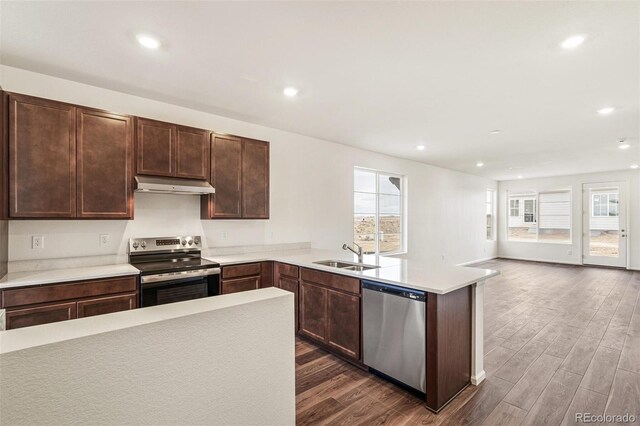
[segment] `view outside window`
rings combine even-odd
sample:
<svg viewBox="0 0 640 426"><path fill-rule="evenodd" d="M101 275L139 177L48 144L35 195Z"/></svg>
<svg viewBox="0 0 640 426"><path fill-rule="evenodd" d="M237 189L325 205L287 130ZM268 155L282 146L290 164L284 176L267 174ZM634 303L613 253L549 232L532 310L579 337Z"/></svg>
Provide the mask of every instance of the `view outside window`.
<svg viewBox="0 0 640 426"><path fill-rule="evenodd" d="M354 168L354 241L363 247L364 252L370 254L388 254L402 251L403 245L403 232L402 213L403 209L402 190L403 177L396 175L366 169Z"/></svg>
<svg viewBox="0 0 640 426"><path fill-rule="evenodd" d="M508 239L515 241L546 242L555 242L564 243L571 242L571 191L560 191L509 193Z"/></svg>
<svg viewBox="0 0 640 426"><path fill-rule="evenodd" d="M615 257L619 256L620 233L619 218L619 189L590 189L591 197L591 212L589 220L589 254L592 256L600 256Z"/></svg>

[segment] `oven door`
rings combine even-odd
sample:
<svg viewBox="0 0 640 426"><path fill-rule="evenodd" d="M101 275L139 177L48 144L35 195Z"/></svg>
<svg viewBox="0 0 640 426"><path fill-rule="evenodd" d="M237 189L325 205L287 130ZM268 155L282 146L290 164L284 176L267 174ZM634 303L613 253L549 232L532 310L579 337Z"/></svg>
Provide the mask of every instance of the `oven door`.
<svg viewBox="0 0 640 426"><path fill-rule="evenodd" d="M144 275L141 281L141 295L140 306L145 307L190 300L217 295L219 294L219 274L194 277L190 277L157 282L144 282Z"/></svg>

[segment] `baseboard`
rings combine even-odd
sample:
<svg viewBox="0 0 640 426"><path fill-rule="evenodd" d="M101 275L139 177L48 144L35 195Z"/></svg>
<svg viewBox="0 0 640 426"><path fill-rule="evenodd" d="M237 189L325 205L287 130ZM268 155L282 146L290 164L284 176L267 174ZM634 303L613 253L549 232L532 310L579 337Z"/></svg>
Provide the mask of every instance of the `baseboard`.
<svg viewBox="0 0 640 426"><path fill-rule="evenodd" d="M485 380L486 376L486 374L484 370L483 370L474 376L471 376L470 380L472 384L476 386L483 382Z"/></svg>
<svg viewBox="0 0 640 426"><path fill-rule="evenodd" d="M582 266L582 263L569 261L550 260L546 259L540 259L520 257L508 256L504 256L500 255L496 257L499 259L516 260L534 262L542 263L559 264L573 265L578 266Z"/></svg>
<svg viewBox="0 0 640 426"><path fill-rule="evenodd" d="M477 263L493 260L499 258L496 256L491 256L493 257L482 258L484 259L479 259L471 261L458 264L455 266L466 266Z"/></svg>

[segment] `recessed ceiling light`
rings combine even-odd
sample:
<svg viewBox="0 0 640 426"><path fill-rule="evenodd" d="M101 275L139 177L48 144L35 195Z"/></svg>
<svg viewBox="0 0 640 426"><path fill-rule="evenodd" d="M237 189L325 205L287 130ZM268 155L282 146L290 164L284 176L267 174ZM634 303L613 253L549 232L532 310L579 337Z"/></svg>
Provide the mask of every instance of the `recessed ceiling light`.
<svg viewBox="0 0 640 426"><path fill-rule="evenodd" d="M484 163L482 162L478 162L475 164L477 165L475 166L480 168L484 166Z"/></svg>
<svg viewBox="0 0 640 426"><path fill-rule="evenodd" d="M522 179L523 177L523 175L518 175L517 177L518 179Z"/></svg>
<svg viewBox="0 0 640 426"><path fill-rule="evenodd" d="M614 112L615 110L615 108L611 107L606 107L599 109L597 112L602 115L608 115Z"/></svg>
<svg viewBox="0 0 640 426"><path fill-rule="evenodd" d="M623 142L618 145L619 149L623 149L624 150L629 148L630 146L630 144Z"/></svg>
<svg viewBox="0 0 640 426"><path fill-rule="evenodd" d="M561 43L561 47L565 49L572 49L577 47L582 44L585 40L586 39L586 35L575 35L566 39Z"/></svg>
<svg viewBox="0 0 640 426"><path fill-rule="evenodd" d="M633 164L629 167L632 169L638 169L640 166L637 164Z"/></svg>
<svg viewBox="0 0 640 426"><path fill-rule="evenodd" d="M136 37L137 41L144 47L150 49L158 49L161 45L160 41L157 39L149 35L145 34L138 34Z"/></svg>
<svg viewBox="0 0 640 426"><path fill-rule="evenodd" d="M499 134L503 131L499 129L494 129L496 130L492 130L491 129L490 134Z"/></svg>
<svg viewBox="0 0 640 426"><path fill-rule="evenodd" d="M298 94L299 90L297 88L290 86L285 88L284 87L283 93L285 96L290 97L294 97Z"/></svg>
<svg viewBox="0 0 640 426"><path fill-rule="evenodd" d="M416 149L422 151L426 149L426 146L424 145L418 145L417 144Z"/></svg>

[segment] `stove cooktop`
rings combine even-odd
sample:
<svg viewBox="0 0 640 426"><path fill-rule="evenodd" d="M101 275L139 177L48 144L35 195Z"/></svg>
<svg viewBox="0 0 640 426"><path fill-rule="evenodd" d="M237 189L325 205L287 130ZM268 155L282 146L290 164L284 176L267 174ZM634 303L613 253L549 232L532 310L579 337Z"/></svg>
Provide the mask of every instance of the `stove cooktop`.
<svg viewBox="0 0 640 426"><path fill-rule="evenodd" d="M179 271L215 268L220 267L219 263L200 258L194 258L190 259L183 259L161 260L149 262L133 263L131 265L140 270L142 275L154 274Z"/></svg>

